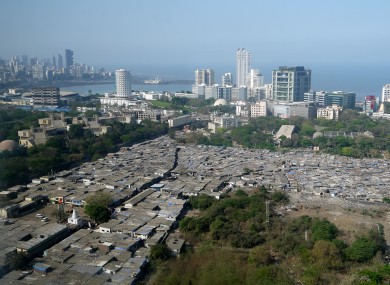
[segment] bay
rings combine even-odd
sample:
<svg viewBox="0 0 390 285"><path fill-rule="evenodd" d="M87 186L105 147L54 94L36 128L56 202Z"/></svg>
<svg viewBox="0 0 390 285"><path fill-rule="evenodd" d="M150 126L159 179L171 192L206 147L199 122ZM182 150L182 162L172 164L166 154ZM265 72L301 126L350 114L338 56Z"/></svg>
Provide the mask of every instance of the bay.
<svg viewBox="0 0 390 285"><path fill-rule="evenodd" d="M90 93L95 94L97 93L103 95L106 93L114 93L116 90L115 83L111 83L107 84L101 84L87 85L71 86L61 87L61 91L71 91L79 93L81 95L86 95ZM160 93L166 91L171 93L183 91L191 91L192 86L187 84L158 84L154 85L140 84L132 84L132 90L141 91L147 91L151 92Z"/></svg>

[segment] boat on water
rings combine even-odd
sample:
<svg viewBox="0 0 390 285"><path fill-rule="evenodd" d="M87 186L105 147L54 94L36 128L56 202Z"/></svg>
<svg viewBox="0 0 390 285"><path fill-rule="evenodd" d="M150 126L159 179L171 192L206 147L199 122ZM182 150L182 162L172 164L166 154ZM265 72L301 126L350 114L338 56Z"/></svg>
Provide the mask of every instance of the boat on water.
<svg viewBox="0 0 390 285"><path fill-rule="evenodd" d="M144 84L163 84L164 82L164 80L157 77L155 79L147 80L144 81Z"/></svg>

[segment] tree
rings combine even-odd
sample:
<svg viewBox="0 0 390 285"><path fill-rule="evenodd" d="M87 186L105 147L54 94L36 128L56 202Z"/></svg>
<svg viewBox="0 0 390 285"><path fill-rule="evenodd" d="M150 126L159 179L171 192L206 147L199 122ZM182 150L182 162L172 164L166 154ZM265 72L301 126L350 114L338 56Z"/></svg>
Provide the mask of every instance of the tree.
<svg viewBox="0 0 390 285"><path fill-rule="evenodd" d="M340 252L334 243L330 241L320 240L315 243L315 244L311 252L312 258L313 256L313 261L319 265L320 267L324 267L328 269L338 269L342 267L343 266L342 257L341 253Z"/></svg>
<svg viewBox="0 0 390 285"><path fill-rule="evenodd" d="M202 194L198 196L191 196L189 199L189 204L195 209L205 210L215 203L217 201L214 197L204 194Z"/></svg>
<svg viewBox="0 0 390 285"><path fill-rule="evenodd" d="M253 264L257 267L263 266L266 265L270 265L273 261L273 259L269 249L268 249L263 246L256 246L249 251L248 261Z"/></svg>
<svg viewBox="0 0 390 285"><path fill-rule="evenodd" d="M336 238L338 231L337 227L332 223L325 219L321 220L318 219L313 222L312 229L312 236L314 241L322 240L326 240L330 241Z"/></svg>
<svg viewBox="0 0 390 285"><path fill-rule="evenodd" d="M110 194L103 192L99 192L97 193L96 193L87 197L86 199L86 203L87 205L89 204L98 205L103 207L107 207L111 205L113 202L112 197Z"/></svg>
<svg viewBox="0 0 390 285"><path fill-rule="evenodd" d="M64 209L64 205L58 205L58 207L57 208L53 210L52 215L57 218L56 219L58 223L62 223L64 221L68 218L68 214L65 213Z"/></svg>
<svg viewBox="0 0 390 285"><path fill-rule="evenodd" d="M289 201L289 197L286 193L280 192L274 192L271 197L272 201L276 202L277 203L287 204Z"/></svg>
<svg viewBox="0 0 390 285"><path fill-rule="evenodd" d="M19 253L15 252L15 253L11 255L10 260L10 266L12 270L24 270L28 268L29 267L29 263L31 259L26 253L21 252Z"/></svg>
<svg viewBox="0 0 390 285"><path fill-rule="evenodd" d="M82 138L84 135L84 129L82 124L72 124L70 127L69 131L68 133L70 138Z"/></svg>
<svg viewBox="0 0 390 285"><path fill-rule="evenodd" d="M85 209L85 213L93 220L97 223L102 223L106 222L110 219L111 213L109 209L107 207L96 204L87 204L84 209Z"/></svg>
<svg viewBox="0 0 390 285"><path fill-rule="evenodd" d="M377 250L376 244L375 244L374 240L371 239L366 237L359 237L350 247L346 249L346 252L347 258L353 261L361 262L365 262L371 260L374 256Z"/></svg>
<svg viewBox="0 0 390 285"><path fill-rule="evenodd" d="M172 254L171 250L165 245L163 244L155 244L157 245L153 245L150 250L150 257L152 260L156 260L158 259L162 260L166 260L173 255Z"/></svg>

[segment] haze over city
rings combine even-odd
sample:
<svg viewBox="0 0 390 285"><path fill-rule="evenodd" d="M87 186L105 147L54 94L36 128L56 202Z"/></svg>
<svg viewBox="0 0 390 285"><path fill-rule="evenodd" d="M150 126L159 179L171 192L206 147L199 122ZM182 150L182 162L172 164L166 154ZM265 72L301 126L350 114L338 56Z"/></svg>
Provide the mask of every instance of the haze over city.
<svg viewBox="0 0 390 285"><path fill-rule="evenodd" d="M372 2L364 1L285 1L208 1L202 0L192 3L185 1L115 1L115 3L103 1L76 1L56 2L44 0L39 2L23 1L4 1L2 5L3 11L14 11L14 13L4 13L0 20L0 30L4 40L0 49L2 58L25 54L38 57L52 57L68 48L75 51L75 61L103 67L108 69L127 68L134 74L158 74L184 79L192 79L194 70L198 68L213 68L218 76L225 72L235 72L234 54L237 48L244 47L253 54L252 65L261 70L266 81L270 80L272 70L281 65L293 66L302 65L313 70L312 87L316 89L338 89L354 91L362 96L370 93L379 96L381 88L388 80L390 61L387 52L390 46L390 38L386 36L390 20L386 14L390 5L389 1L381 0Z"/></svg>

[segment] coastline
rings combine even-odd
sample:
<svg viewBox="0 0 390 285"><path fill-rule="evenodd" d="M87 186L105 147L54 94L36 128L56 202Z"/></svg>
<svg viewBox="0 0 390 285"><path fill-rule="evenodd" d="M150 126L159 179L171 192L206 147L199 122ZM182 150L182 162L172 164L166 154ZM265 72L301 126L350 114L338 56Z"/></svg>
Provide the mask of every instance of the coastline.
<svg viewBox="0 0 390 285"><path fill-rule="evenodd" d="M112 80L108 80L80 81L75 80L65 81L52 81L50 85L55 86L61 87L78 86L98 85L111 84L115 84L115 80L113 78ZM148 84L141 80L133 80L131 84L142 85L154 86L159 85L174 85L178 84L191 85L194 83L193 80L178 80L164 81L164 83L158 84Z"/></svg>

